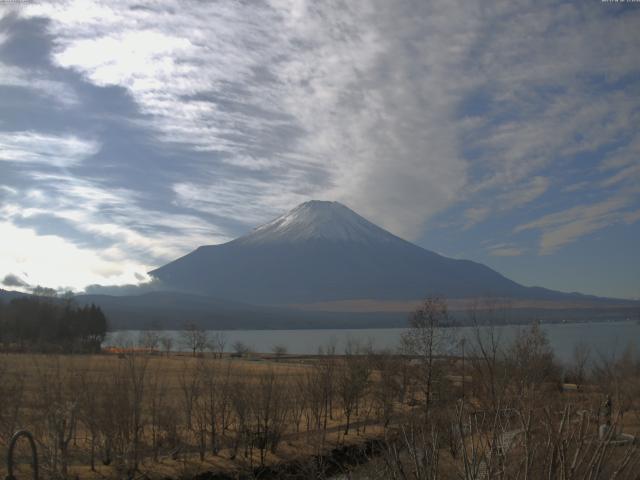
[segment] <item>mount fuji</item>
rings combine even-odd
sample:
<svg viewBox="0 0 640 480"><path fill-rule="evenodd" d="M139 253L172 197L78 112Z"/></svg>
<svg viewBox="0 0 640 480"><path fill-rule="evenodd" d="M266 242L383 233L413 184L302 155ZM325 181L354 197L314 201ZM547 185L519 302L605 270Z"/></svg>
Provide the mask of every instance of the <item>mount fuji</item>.
<svg viewBox="0 0 640 480"><path fill-rule="evenodd" d="M265 305L294 305L353 300L400 301L420 299L433 294L454 298L489 296L529 299L559 300L586 296L556 292L536 287L524 287L482 264L471 261L448 258L408 242L377 226L338 202L309 201L242 237L221 245L202 246L187 255L149 273L164 286L176 291L194 293L231 301Z"/></svg>
<svg viewBox="0 0 640 480"><path fill-rule="evenodd" d="M478 263L444 257L408 242L373 224L340 203L310 201L241 237L221 245L200 247L187 255L151 272L156 281L147 286L125 288L126 293L106 293L100 289L75 296L80 305L96 304L103 308L113 329L183 328L186 320L210 329L276 329L405 327L407 316L426 295L441 295L447 298L450 309L465 314L470 299L486 296L506 298L510 322L526 322L536 318L551 321L607 321L636 317L640 305L636 302L557 292L537 287L525 287ZM0 304L27 294L0 290ZM490 310L485 321L493 321Z"/></svg>

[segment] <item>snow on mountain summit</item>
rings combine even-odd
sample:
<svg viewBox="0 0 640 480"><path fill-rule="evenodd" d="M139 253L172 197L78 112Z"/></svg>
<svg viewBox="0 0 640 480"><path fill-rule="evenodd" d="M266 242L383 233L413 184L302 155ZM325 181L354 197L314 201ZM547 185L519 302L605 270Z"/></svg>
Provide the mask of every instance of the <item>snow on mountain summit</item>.
<svg viewBox="0 0 640 480"><path fill-rule="evenodd" d="M339 202L313 200L301 204L287 213L255 229L247 235L236 240L236 242L246 244L277 243L296 243L302 241L317 239L336 241L345 241L363 243L383 243L403 241L394 235L370 222Z"/></svg>

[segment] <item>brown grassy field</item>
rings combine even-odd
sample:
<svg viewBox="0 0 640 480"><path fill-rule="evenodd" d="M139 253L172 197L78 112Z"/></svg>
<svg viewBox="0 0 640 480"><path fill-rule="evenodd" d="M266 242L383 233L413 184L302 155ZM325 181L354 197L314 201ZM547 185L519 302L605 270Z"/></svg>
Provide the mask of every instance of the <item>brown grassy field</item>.
<svg viewBox="0 0 640 480"><path fill-rule="evenodd" d="M0 354L0 444L5 445L17 428L28 428L37 439L42 478L193 478L208 471L228 475L208 478L325 479L339 446L370 445L370 439L381 439L367 474L367 479L410 478L418 480L557 478L572 480L616 478L635 479L640 468L640 448L637 441L617 445L621 432L637 436L640 431L640 357L631 349L587 366L585 352L576 352L574 363L562 367L556 362L543 332L535 325L506 348L499 348L497 337L477 337L464 358L434 355L443 331L434 329L427 310L406 340L412 355L380 354L355 346L343 355L333 355L235 358L210 354L197 356L148 354L54 355ZM17 455L23 476L29 469L23 443Z"/></svg>
<svg viewBox="0 0 640 480"><path fill-rule="evenodd" d="M337 400L316 399L313 407L303 389L322 381L323 372L316 359L275 360L256 357L252 359L197 357L186 355L75 355L4 354L0 357L5 403L1 421L3 446L14 430L25 427L34 433L38 441L41 469L46 475L54 476L62 467L70 478L123 478L134 461L138 471L150 478L187 478L203 471L219 471L235 473L251 470L261 465L271 465L305 459L341 445L358 443L381 432L372 403L362 397L358 412L351 413L351 431L345 436L345 415ZM269 436L260 430L277 430L277 447L260 445L261 440L248 441L246 434ZM28 470L23 445L18 450L22 470ZM137 402L136 388L141 389L139 420L132 405ZM261 419L270 415L277 417L270 426L261 425ZM215 451L211 444L211 428L218 428ZM125 444L138 443L135 460ZM68 445L60 445L59 436L68 436ZM94 452L94 471L89 467L92 448ZM218 416L213 421L207 414Z"/></svg>

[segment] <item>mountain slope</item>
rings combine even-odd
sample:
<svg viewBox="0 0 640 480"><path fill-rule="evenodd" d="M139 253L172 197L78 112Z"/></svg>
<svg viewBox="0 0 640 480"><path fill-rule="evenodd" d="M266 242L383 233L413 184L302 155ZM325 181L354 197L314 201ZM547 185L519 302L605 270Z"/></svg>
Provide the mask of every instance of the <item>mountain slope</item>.
<svg viewBox="0 0 640 480"><path fill-rule="evenodd" d="M283 304L355 299L382 299L387 300L416 299L435 293L453 298L489 295L522 298L554 298L568 295L541 289L525 288L483 265L470 261L447 258L407 242L373 224L341 204L334 202L311 201L235 240L221 245L200 247L189 254L151 272L163 285L176 290L209 295L228 300L259 304Z"/></svg>

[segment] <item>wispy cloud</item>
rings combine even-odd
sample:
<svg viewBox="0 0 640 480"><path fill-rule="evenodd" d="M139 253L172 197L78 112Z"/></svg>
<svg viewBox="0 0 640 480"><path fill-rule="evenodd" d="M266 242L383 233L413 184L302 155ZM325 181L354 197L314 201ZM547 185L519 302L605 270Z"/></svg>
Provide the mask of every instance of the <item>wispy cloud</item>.
<svg viewBox="0 0 640 480"><path fill-rule="evenodd" d="M0 158L11 170L13 181L2 179L5 219L15 226L28 221L39 235L51 218L72 226L68 242L80 248L93 248L106 258L120 258L143 267L205 243L221 242L310 198L338 199L397 234L413 239L434 227L430 219L443 214L453 235L493 220L501 238L513 230L540 233L540 252L548 253L617 222L633 220L638 201L636 193L619 193L638 180L640 104L637 95L640 10L630 9L621 16L597 2L430 2L418 0L347 2L302 2L291 0L197 2L116 0L111 2L71 1L29 3L11 13L16 22L43 21L47 57L36 66L13 65L9 56L0 60L0 86L24 89L66 108L67 116L48 121L66 123L77 112L73 127L27 128L20 112L0 122ZM116 122L105 111L111 94L127 105ZM69 169L63 176L43 178L44 164ZM517 244L492 249L492 254L530 253ZM134 167L143 149L151 157L138 172ZM3 49L12 42L9 28L0 39ZM116 123L124 123L131 128L105 132Z"/></svg>
<svg viewBox="0 0 640 480"><path fill-rule="evenodd" d="M631 165L618 171L617 173L603 180L600 185L605 188L611 187L619 184L625 182L640 182L640 160L636 165Z"/></svg>
<svg viewBox="0 0 640 480"><path fill-rule="evenodd" d="M19 192L16 189L6 185L0 185L0 191L4 192L7 195L15 195Z"/></svg>
<svg viewBox="0 0 640 480"><path fill-rule="evenodd" d="M384 2L336 6L279 1L247 5L225 2L208 5L176 4L170 1L132 9L127 2L92 5L88 16L86 3L38 4L25 9L23 15L49 17L56 44L53 59L59 66L76 70L98 86L120 86L128 90L163 141L185 144L197 151L216 153L215 159L200 166L205 172L220 162L249 171L262 171L285 192L293 188L270 171L296 166L313 185L313 194L340 199L400 234L414 237L432 215L473 194L502 195L509 201L488 207L495 213L507 204L516 209L545 193L549 181L537 172L571 156L592 152L631 134L639 115L622 88L612 82L634 71L634 35L626 34L638 15L604 16L586 6L553 4L532 9L528 2L483 6L455 3L402 2L391 6ZM489 102L473 122L459 100L487 90ZM460 137L480 154L482 161L470 185L468 160L460 149ZM253 183L252 203L268 203L269 191L262 178ZM607 74L610 86L595 97L590 77ZM592 47L592 38L608 38L606 51ZM225 203L223 196L212 203ZM566 27L580 22L579 28Z"/></svg>
<svg viewBox="0 0 640 480"><path fill-rule="evenodd" d="M633 224L639 221L640 221L640 209L633 211L623 214L624 221L628 224Z"/></svg>
<svg viewBox="0 0 640 480"><path fill-rule="evenodd" d="M483 221L490 216L492 210L488 207L469 207L464 212L464 228L467 229Z"/></svg>
<svg viewBox="0 0 640 480"><path fill-rule="evenodd" d="M484 205L476 205L466 208L463 213L463 218L460 223L465 230L469 229L479 224L492 217L494 218L508 213L532 202L546 193L551 184L551 180L542 176L536 176L530 179L507 185L500 189L501 192L492 197L482 199Z"/></svg>
<svg viewBox="0 0 640 480"><path fill-rule="evenodd" d="M526 250L523 248L512 244L504 243L500 243L487 247L488 253L493 256L499 256L508 257L519 256L524 254Z"/></svg>
<svg viewBox="0 0 640 480"><path fill-rule="evenodd" d="M0 62L0 86L18 87L32 91L46 98L47 101L52 101L64 107L72 107L78 105L80 101L77 94L68 84L48 78L45 72L34 71L6 64Z"/></svg>
<svg viewBox="0 0 640 480"><path fill-rule="evenodd" d="M387 18L391 11L385 6L356 9L343 4L339 12L331 5L308 6L291 2L243 5L233 2L179 6L170 2L131 9L124 3L95 5L94 14L85 17L88 5L70 2L63 5L38 4L25 9L25 16L47 16L57 44L53 58L57 65L79 71L97 86L121 85L129 91L163 141L190 145L195 151L216 153L216 159L201 168L206 171L221 162L246 170L270 170L269 182L279 184L282 192L290 188L276 172L296 166L320 196L340 199L399 233L414 237L426 218L450 204L465 181L465 163L456 151L454 133L445 119L460 87L444 88L452 72L447 66L461 62L474 40L461 16L447 26L439 25L443 15L454 12L424 6L418 15ZM452 47L439 33L424 41L424 33L444 28L465 44ZM251 203L264 203L270 195L262 180L255 182ZM404 34L397 37L384 34L389 27ZM431 95L436 84L442 90L438 96ZM404 61L417 48L412 63ZM424 204L420 211L407 207ZM387 81L392 70L395 81Z"/></svg>
<svg viewBox="0 0 640 480"><path fill-rule="evenodd" d="M279 183L273 183L267 180L249 177L199 183L187 182L174 184L172 188L175 194L175 204L184 207L211 214L220 217L226 217L237 218L239 222L247 226L254 227L264 222L264 218L272 218L289 209L291 205L296 205L313 197L313 186L306 183L305 178L295 171L290 171L282 175ZM260 191L260 202L246 202L247 198L251 198L255 194L256 190Z"/></svg>
<svg viewBox="0 0 640 480"><path fill-rule="evenodd" d="M542 234L540 240L540 254L546 254L552 253L562 246L575 241L581 237L599 230L624 220L633 220L633 214L624 210L632 205L634 200L632 196L618 195L599 202L586 205L580 205L554 213L543 216L538 219L516 227L514 231L516 233L528 230L540 230Z"/></svg>
<svg viewBox="0 0 640 480"><path fill-rule="evenodd" d="M42 164L57 167L67 167L78 164L99 151L100 147L99 142L79 138L73 135L56 135L27 131L17 132L0 132L0 161L10 162Z"/></svg>
<svg viewBox="0 0 640 480"><path fill-rule="evenodd" d="M530 203L543 195L547 191L551 184L550 179L542 176L535 176L529 180L521 183L514 186L514 188L498 198L498 204L495 210L509 210L517 208Z"/></svg>

